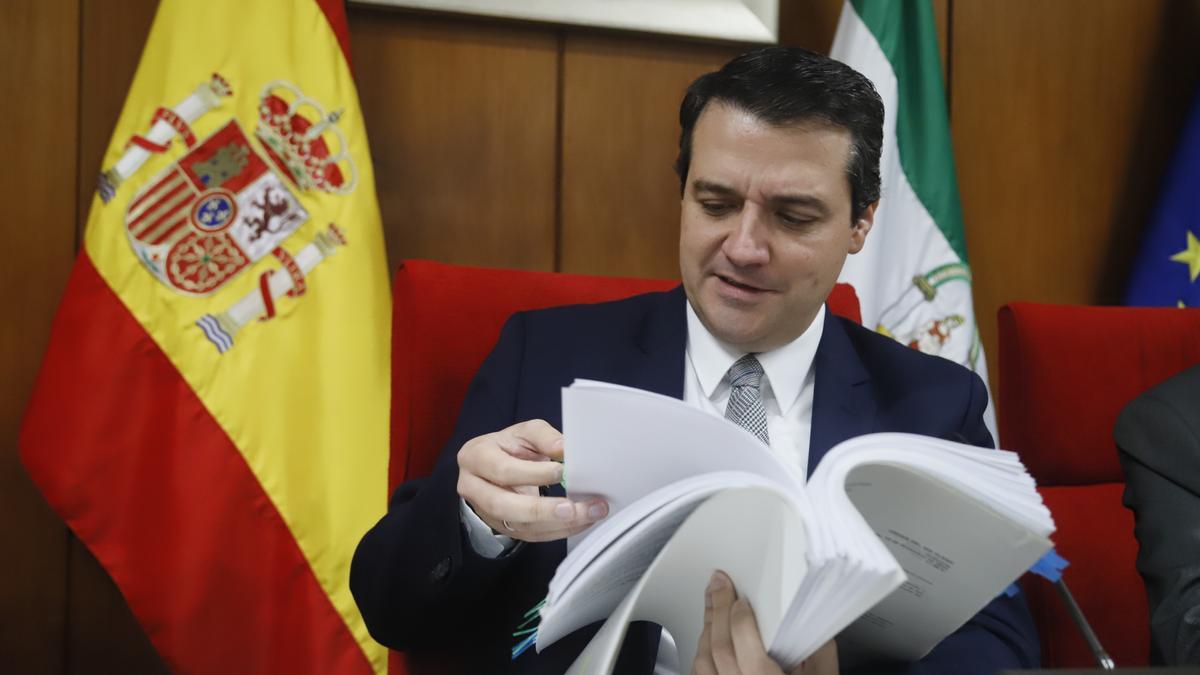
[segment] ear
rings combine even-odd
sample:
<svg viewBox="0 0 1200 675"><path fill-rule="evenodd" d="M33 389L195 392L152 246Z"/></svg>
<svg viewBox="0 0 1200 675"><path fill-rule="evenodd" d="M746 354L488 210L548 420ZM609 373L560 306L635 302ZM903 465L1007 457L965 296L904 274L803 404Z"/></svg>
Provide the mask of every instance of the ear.
<svg viewBox="0 0 1200 675"><path fill-rule="evenodd" d="M878 200L865 209L851 226L852 230L849 251L850 254L855 254L862 250L867 235L873 226L874 218L877 207L879 203Z"/></svg>

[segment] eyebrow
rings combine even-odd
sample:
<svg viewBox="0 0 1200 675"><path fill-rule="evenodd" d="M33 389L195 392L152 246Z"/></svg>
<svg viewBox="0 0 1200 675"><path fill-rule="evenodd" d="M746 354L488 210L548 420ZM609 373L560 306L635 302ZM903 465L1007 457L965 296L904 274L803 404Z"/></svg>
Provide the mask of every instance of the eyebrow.
<svg viewBox="0 0 1200 675"><path fill-rule="evenodd" d="M772 204L784 206L795 206L812 209L818 212L821 216L825 216L829 215L830 211L827 205L824 201L817 197L809 195L778 195L771 197L770 201Z"/></svg>
<svg viewBox="0 0 1200 675"><path fill-rule="evenodd" d="M815 196L802 194L782 194L770 196L769 201L772 205L785 206L795 206L815 209L822 215L829 215L829 206L821 199ZM740 197L738 191L729 186L722 184L702 179L698 179L692 182L693 192L698 193L706 193L726 197Z"/></svg>
<svg viewBox="0 0 1200 675"><path fill-rule="evenodd" d="M721 196L738 196L738 192L731 187L722 184L700 179L692 182L693 191L699 193L699 192L710 193Z"/></svg>

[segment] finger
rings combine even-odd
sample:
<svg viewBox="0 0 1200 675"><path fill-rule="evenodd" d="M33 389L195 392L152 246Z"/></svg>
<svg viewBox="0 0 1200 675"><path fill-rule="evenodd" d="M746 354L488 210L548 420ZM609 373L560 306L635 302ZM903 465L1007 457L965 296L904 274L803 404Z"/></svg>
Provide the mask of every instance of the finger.
<svg viewBox="0 0 1200 675"><path fill-rule="evenodd" d="M705 596L705 605L704 626L699 638L692 668L691 675L717 675L717 671L711 655L711 640L712 618L711 597L706 589Z"/></svg>
<svg viewBox="0 0 1200 675"><path fill-rule="evenodd" d="M469 502L482 517L528 525L548 522L559 528L576 525L577 511L576 504L565 498L555 497L545 497L535 494L525 494L495 484L473 473L462 471L459 476L458 490L460 495Z"/></svg>
<svg viewBox="0 0 1200 675"><path fill-rule="evenodd" d="M565 498L523 494L497 486L469 472L460 472L458 487L459 493L488 524L499 531L496 525L506 520L511 527L507 528L528 534L573 530L590 525L608 514L607 504L602 500L593 500L574 502Z"/></svg>
<svg viewBox="0 0 1200 675"><path fill-rule="evenodd" d="M740 669L744 672L765 675L783 675L780 667L771 659L766 650L750 604L745 598L739 598L733 603L730 614L730 621L733 646Z"/></svg>
<svg viewBox="0 0 1200 675"><path fill-rule="evenodd" d="M542 523L526 524L509 522L506 534L515 531L523 533L520 538L529 541L551 541L566 538L582 532L593 526L594 522L587 522L573 526L558 527L553 524Z"/></svg>
<svg viewBox="0 0 1200 675"><path fill-rule="evenodd" d="M740 675L741 671L738 665L731 635L730 614L735 597L735 591L731 581L722 571L715 571L711 578L708 588L712 609L712 628L710 639L712 658L718 672L722 675Z"/></svg>
<svg viewBox="0 0 1200 675"><path fill-rule="evenodd" d="M566 498L528 495L507 490L487 491L484 507L488 512L513 522L528 526L538 526L545 530L577 527L591 524L606 517L608 513L607 503L600 499L591 499L584 501L573 501Z"/></svg>
<svg viewBox="0 0 1200 675"><path fill-rule="evenodd" d="M593 523L588 523L572 528L550 528L543 524L535 524L531 525L508 522L502 518L498 523L480 513L480 518L484 520L493 530L515 539L528 542L544 542L561 540L584 531L593 526Z"/></svg>
<svg viewBox="0 0 1200 675"><path fill-rule="evenodd" d="M510 427L506 430L510 435L524 443L528 448L553 459L561 461L563 457L563 449L564 445L561 432L543 420L536 419L526 421Z"/></svg>
<svg viewBox="0 0 1200 675"><path fill-rule="evenodd" d="M460 469L469 471L494 484L504 487L527 485L552 485L561 482L563 468L561 464L553 461L534 461L516 458L509 453L488 442L482 442L460 454Z"/></svg>
<svg viewBox="0 0 1200 675"><path fill-rule="evenodd" d="M496 442L499 447L507 453L515 458L532 461L551 462L554 460L533 450L526 442L514 437L504 436L497 434Z"/></svg>

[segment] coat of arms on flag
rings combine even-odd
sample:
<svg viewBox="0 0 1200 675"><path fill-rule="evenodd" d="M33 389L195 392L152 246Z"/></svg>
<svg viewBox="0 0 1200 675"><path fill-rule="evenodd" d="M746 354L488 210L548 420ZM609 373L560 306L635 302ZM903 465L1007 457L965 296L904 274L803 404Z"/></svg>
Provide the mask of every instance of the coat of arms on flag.
<svg viewBox="0 0 1200 675"><path fill-rule="evenodd" d="M270 319L275 315L275 302L280 296L297 297L306 291L306 275L346 240L341 230L332 224L293 256L282 244L310 217L293 192L315 190L343 195L352 191L356 182L354 165L345 151L345 141L336 125L339 112L326 114L323 107L286 81L269 82L261 92L255 137L261 146L262 155L234 119L198 143L188 123L215 108L215 99L232 94L228 82L218 74L175 109L159 108L152 121L151 138L134 136L118 164L101 175L101 193L111 199L117 184L136 171L150 154L167 152L172 135L181 136L188 150L137 193L127 205L124 220L127 236L137 257L158 280L176 292L197 296L212 295L268 253L279 260L281 267L261 273L259 290L230 305L225 311L200 317L196 324L221 353L232 347L234 334L256 318Z"/></svg>
<svg viewBox="0 0 1200 675"><path fill-rule="evenodd" d="M946 356L973 369L978 369L981 346L977 335L967 323L970 319L961 308L971 305L971 271L965 263L945 263L927 273L914 275L911 284L880 314L875 327L876 331L925 353ZM957 335L958 329L965 327L966 335Z"/></svg>
<svg viewBox="0 0 1200 675"><path fill-rule="evenodd" d="M350 64L344 3L340 0L157 0L158 11L101 167L98 189L22 430L22 461L49 504L104 566L170 671L208 675L231 673L386 674L388 652L371 638L349 589L348 568L360 535L383 514L387 504L391 322L386 255L365 125Z"/></svg>

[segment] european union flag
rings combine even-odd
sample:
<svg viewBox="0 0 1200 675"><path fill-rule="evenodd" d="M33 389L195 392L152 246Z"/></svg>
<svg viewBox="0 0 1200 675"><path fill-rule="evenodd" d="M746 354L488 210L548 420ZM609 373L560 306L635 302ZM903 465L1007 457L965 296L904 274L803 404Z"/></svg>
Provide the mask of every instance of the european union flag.
<svg viewBox="0 0 1200 675"><path fill-rule="evenodd" d="M1126 305L1200 307L1200 222L1200 95L1193 102L1182 137L1166 179L1157 209L1147 230L1140 256L1136 259L1126 297Z"/></svg>

